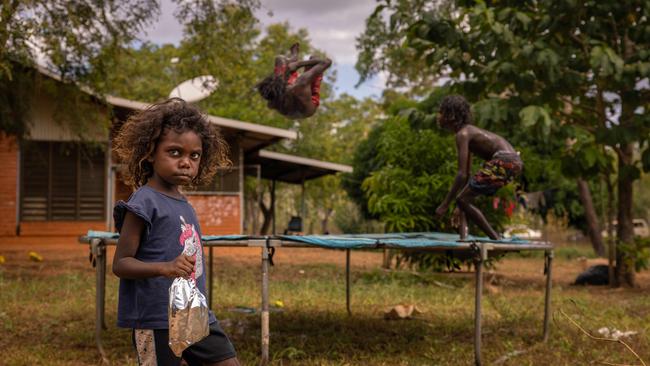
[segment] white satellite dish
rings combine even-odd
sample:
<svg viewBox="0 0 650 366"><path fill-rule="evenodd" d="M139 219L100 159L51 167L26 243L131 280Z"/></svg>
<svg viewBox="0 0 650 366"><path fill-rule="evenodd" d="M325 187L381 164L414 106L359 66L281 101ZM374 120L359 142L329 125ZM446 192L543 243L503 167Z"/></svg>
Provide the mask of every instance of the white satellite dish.
<svg viewBox="0 0 650 366"><path fill-rule="evenodd" d="M208 75L202 75L185 81L181 83L172 90L169 95L169 98L177 97L189 102L196 102L210 95L218 86L218 81L214 76Z"/></svg>

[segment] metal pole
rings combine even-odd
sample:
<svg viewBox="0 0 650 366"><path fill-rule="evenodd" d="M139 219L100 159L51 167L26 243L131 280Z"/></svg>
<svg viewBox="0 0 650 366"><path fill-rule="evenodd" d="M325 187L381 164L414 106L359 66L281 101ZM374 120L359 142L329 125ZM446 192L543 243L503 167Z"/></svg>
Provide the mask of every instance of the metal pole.
<svg viewBox="0 0 650 366"><path fill-rule="evenodd" d="M481 366L481 304L483 285L483 275L482 266L483 262L486 258L486 251L483 243L478 245L479 255L475 260L476 281L475 296L475 334L474 339L475 361L476 366Z"/></svg>
<svg viewBox="0 0 650 366"><path fill-rule="evenodd" d="M274 179L272 180L271 189L271 208L272 230L272 234L275 235L276 233L276 209L275 200L276 180Z"/></svg>
<svg viewBox="0 0 650 366"><path fill-rule="evenodd" d="M255 206L252 211L253 220L252 221L252 232L254 236L260 234L259 231L258 224L260 207L263 201L262 193L260 185L261 179L261 165L257 164L252 165L248 165L248 167L252 167L256 169L256 180L255 191L257 199L255 203Z"/></svg>
<svg viewBox="0 0 650 366"><path fill-rule="evenodd" d="M266 240L266 244L262 249L262 299L261 324L261 360L260 365L263 366L267 365L269 360L269 299L268 276L269 261L268 250L270 240L267 236Z"/></svg>
<svg viewBox="0 0 650 366"><path fill-rule="evenodd" d="M240 233L243 233L245 228L245 188L244 156L244 151L241 145L242 136L238 136L237 143L239 147L238 152L239 186L239 196L240 200L239 204L240 214Z"/></svg>
<svg viewBox="0 0 650 366"><path fill-rule="evenodd" d="M350 294L350 249L346 249L346 308L349 316L350 314L351 316Z"/></svg>
<svg viewBox="0 0 650 366"><path fill-rule="evenodd" d="M213 303L213 247L211 246L209 247L208 262L208 296L208 300L209 308L212 309Z"/></svg>
<svg viewBox="0 0 650 366"><path fill-rule="evenodd" d="M104 322L104 304L105 288L106 250L105 246L102 240L98 239L93 239L91 242L91 253L95 256L96 272L96 307L95 334L96 344L101 357L102 363L107 364L108 360L102 344L102 331L105 327Z"/></svg>
<svg viewBox="0 0 650 366"><path fill-rule="evenodd" d="M100 322L102 326L102 329L106 330L107 328L105 321L105 311L106 275L107 257L106 253L107 249L106 250L106 245L102 242L99 248L101 260L98 264L98 268L101 274L100 276L101 284L100 286L101 290L101 308L100 312L101 316Z"/></svg>
<svg viewBox="0 0 650 366"><path fill-rule="evenodd" d="M550 312L551 289L552 285L552 263L554 255L553 249L545 252L545 261L546 283L545 304L544 313L543 336L543 340L545 343L548 339L549 332Z"/></svg>
<svg viewBox="0 0 650 366"><path fill-rule="evenodd" d="M303 233L307 231L305 226L306 220L306 198L304 173L303 171L303 175L301 178L301 210L300 214L301 218L301 223L302 227L301 230Z"/></svg>

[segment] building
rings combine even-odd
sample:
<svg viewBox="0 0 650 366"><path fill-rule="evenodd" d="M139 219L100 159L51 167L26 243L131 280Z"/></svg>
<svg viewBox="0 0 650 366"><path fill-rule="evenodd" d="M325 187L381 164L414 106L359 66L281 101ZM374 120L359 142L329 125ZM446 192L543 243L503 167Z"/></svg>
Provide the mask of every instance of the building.
<svg viewBox="0 0 650 366"><path fill-rule="evenodd" d="M120 167L114 161L110 153L110 131L103 128L87 132L92 136L93 144L80 146L78 139L66 127L57 123L54 118L55 100L44 88L37 88L30 117L30 135L22 141L0 133L0 156L6 164L0 175L0 214L5 219L0 222L0 238L54 236L76 236L84 234L89 230L111 230L113 224L111 214L113 203L119 199L126 199L132 190L120 180ZM270 152L263 149L280 141L297 139L297 133L293 131L209 115L209 120L220 128L231 149L233 168L218 174L213 185L187 194L201 221L202 231L207 234L238 234L243 232L244 174L248 173L263 178L295 183L341 171L350 172L352 167ZM112 96L102 98L88 97L87 108L97 113L79 113L82 117L102 116L111 119L111 126L121 125L132 112L146 108L148 104ZM44 69L39 69L41 76L55 85L63 83L57 76Z"/></svg>

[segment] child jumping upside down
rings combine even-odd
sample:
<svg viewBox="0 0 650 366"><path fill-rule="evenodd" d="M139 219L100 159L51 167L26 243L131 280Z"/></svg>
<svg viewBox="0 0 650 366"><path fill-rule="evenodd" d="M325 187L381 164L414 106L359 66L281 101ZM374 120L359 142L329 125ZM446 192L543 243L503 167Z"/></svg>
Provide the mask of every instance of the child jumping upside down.
<svg viewBox="0 0 650 366"><path fill-rule="evenodd" d="M315 113L320 103L320 88L323 76L323 72L331 66L331 59L322 60L312 56L308 61L298 61L299 44L297 43L291 47L289 56L277 56L275 60L274 74L268 76L256 86L261 96L268 101L268 107L276 110L287 117L294 119L308 118ZM298 74L299 68L304 68L304 73Z"/></svg>

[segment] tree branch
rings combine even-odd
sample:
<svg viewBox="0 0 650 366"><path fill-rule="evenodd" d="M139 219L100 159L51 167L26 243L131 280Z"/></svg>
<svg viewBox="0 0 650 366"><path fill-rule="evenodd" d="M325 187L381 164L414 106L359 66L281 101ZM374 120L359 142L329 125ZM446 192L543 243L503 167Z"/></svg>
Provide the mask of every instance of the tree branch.
<svg viewBox="0 0 650 366"><path fill-rule="evenodd" d="M587 105L581 104L583 103L577 104L572 102L571 99L565 96L561 96L560 99L561 101L569 103L572 107L581 109L587 112L589 112L593 113L603 122L603 126L605 126L604 122L609 122L611 123L615 122L611 120L604 114L596 108ZM603 99L599 102L603 103ZM602 95L599 96L602 98Z"/></svg>
<svg viewBox="0 0 650 366"><path fill-rule="evenodd" d="M619 339L615 339L600 337L596 337L592 335L581 327L577 322L570 317L560 308L560 313L576 326L579 330L590 338L595 340L611 342L623 344L637 359L641 362L642 366L647 366L645 362L641 358L628 344L623 341ZM608 365L625 366L625 365L609 363L605 362L600 362Z"/></svg>

